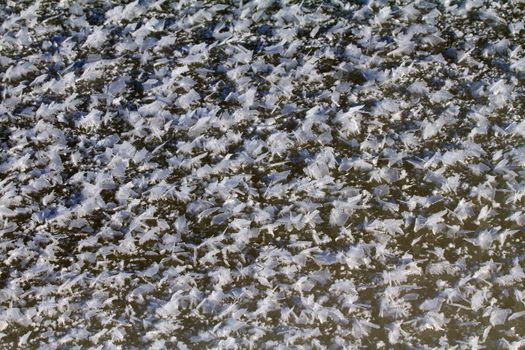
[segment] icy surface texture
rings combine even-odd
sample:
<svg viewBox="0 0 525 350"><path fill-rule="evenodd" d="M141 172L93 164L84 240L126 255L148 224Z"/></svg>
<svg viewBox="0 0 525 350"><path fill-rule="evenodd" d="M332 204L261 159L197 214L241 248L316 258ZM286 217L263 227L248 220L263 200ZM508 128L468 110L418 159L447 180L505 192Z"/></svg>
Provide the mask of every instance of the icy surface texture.
<svg viewBox="0 0 525 350"><path fill-rule="evenodd" d="M0 1L0 348L7 349L249 349L393 349L518 349L525 345L525 107L525 3L521 1L318 1L287 2L264 0L223 5L213 1L144 1L124 2L85 0Z"/></svg>

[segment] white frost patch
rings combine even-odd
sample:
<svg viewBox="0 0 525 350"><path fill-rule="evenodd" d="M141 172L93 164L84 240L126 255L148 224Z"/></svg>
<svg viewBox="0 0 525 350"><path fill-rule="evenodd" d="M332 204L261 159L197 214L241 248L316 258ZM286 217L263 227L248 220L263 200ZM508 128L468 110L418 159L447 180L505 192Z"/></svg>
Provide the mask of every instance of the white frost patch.
<svg viewBox="0 0 525 350"><path fill-rule="evenodd" d="M477 1L328 1L324 2L240 1L230 4L207 1L50 1L0 1L0 341L5 348L181 349L204 348L231 349L323 348L518 349L524 346L525 168L524 80L525 76L523 2Z"/></svg>

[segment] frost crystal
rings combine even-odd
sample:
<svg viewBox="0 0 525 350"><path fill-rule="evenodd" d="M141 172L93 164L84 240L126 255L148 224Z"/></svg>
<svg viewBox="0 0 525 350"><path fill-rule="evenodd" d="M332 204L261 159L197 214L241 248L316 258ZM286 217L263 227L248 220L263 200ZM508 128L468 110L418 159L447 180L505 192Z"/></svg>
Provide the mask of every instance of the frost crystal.
<svg viewBox="0 0 525 350"><path fill-rule="evenodd" d="M316 1L178 1L0 0L0 347L8 349L360 349L364 348L465 349L521 349L525 344L525 218L524 1Z"/></svg>

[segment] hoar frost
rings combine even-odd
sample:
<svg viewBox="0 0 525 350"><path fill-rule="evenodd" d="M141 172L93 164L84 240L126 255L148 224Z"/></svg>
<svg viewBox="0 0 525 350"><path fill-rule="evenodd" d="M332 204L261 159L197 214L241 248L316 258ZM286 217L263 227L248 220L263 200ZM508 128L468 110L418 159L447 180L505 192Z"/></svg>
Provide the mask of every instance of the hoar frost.
<svg viewBox="0 0 525 350"><path fill-rule="evenodd" d="M0 348L189 349L195 348L254 349L336 348L519 349L525 345L525 298L523 262L525 254L525 125L523 105L525 70L523 1L325 1L242 1L231 5L214 2L147 0L106 2L37 0L30 3L10 0L0 3L0 330Z"/></svg>

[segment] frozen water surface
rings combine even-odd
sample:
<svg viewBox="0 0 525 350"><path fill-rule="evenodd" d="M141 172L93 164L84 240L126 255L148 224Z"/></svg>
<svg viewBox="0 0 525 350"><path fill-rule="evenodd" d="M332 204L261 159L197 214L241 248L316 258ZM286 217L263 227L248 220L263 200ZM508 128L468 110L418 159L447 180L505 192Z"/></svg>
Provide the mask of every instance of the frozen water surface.
<svg viewBox="0 0 525 350"><path fill-rule="evenodd" d="M525 107L525 1L462 1L248 1L223 4L213 1L7 1L0 1L0 349L360 349L519 349L525 347Z"/></svg>

